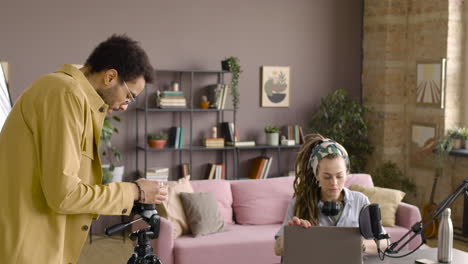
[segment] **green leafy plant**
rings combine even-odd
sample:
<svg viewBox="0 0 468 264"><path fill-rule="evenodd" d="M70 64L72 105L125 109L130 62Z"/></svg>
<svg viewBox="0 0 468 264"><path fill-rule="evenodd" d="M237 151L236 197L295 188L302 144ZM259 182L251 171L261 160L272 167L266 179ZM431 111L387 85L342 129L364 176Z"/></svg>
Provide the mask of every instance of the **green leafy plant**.
<svg viewBox="0 0 468 264"><path fill-rule="evenodd" d="M264 129L265 133L279 133L280 129L279 127L271 125L266 125Z"/></svg>
<svg viewBox="0 0 468 264"><path fill-rule="evenodd" d="M438 139L434 148L434 151L436 155L436 169L442 169L446 163L446 161L450 151L453 149L453 141L451 137L449 136L445 136Z"/></svg>
<svg viewBox="0 0 468 264"><path fill-rule="evenodd" d="M383 163L372 172L372 179L375 186L400 190L406 193L405 199L407 202L408 194L414 198L418 197L417 196L417 188L414 182L404 175L402 171L398 167L396 163L391 161L387 161Z"/></svg>
<svg viewBox="0 0 468 264"><path fill-rule="evenodd" d="M119 122L122 120L117 116L110 117L105 117L103 126L100 138L101 154L102 158L108 162L110 166L108 170L113 171L115 167L122 159L122 154L117 148L113 146L111 140L113 135L119 133L118 129L113 125L112 121Z"/></svg>
<svg viewBox="0 0 468 264"><path fill-rule="evenodd" d="M165 132L163 131L159 131L157 132L148 134L148 140L167 140L168 136L169 135Z"/></svg>
<svg viewBox="0 0 468 264"><path fill-rule="evenodd" d="M464 139L464 129L462 128L456 128L454 129L449 129L447 133L448 133L448 136L452 139Z"/></svg>
<svg viewBox="0 0 468 264"><path fill-rule="evenodd" d="M232 100L233 108L237 110L239 102L239 97L240 95L238 90L239 78L242 71L241 67L239 63L239 58L231 56L226 58L222 61L222 65L223 69L229 71L232 75L230 85L229 84L230 89L230 93L232 97Z"/></svg>
<svg viewBox="0 0 468 264"><path fill-rule="evenodd" d="M333 139L343 145L346 149L350 158L352 172L360 172L364 171L367 163L368 157L374 149L369 140L369 123L365 119L365 115L369 110L359 102L349 96L345 90L341 89L322 98L319 110L314 114L310 123L309 132L319 133L325 137Z"/></svg>

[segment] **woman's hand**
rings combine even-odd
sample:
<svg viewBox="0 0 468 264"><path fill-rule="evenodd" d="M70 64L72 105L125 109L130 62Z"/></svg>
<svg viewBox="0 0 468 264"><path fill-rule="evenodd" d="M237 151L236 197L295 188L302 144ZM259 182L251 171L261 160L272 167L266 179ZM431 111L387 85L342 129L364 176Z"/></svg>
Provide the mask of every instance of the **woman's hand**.
<svg viewBox="0 0 468 264"><path fill-rule="evenodd" d="M300 219L297 217L295 216L288 221L288 225L291 226L301 226L305 228L309 228L313 226L312 225L308 220Z"/></svg>

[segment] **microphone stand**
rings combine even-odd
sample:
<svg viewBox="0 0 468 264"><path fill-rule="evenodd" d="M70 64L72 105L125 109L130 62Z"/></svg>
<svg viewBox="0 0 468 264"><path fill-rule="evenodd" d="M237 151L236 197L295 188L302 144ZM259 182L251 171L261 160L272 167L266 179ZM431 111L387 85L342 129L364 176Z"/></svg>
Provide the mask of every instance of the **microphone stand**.
<svg viewBox="0 0 468 264"><path fill-rule="evenodd" d="M391 257L403 257L401 256L392 256L388 254L397 254L411 241L418 235L422 235L423 240L425 242L425 238L422 234L422 231L431 223L447 208L462 194L465 193L465 196L468 196L468 178L465 178L463 182L451 193L433 210L423 219L412 226L410 230L397 241L393 243L385 250L384 255ZM405 238L412 234L415 233L406 241L400 247L399 245ZM414 252L415 250L405 255L405 256L410 254ZM422 224L427 220L429 220L426 224Z"/></svg>

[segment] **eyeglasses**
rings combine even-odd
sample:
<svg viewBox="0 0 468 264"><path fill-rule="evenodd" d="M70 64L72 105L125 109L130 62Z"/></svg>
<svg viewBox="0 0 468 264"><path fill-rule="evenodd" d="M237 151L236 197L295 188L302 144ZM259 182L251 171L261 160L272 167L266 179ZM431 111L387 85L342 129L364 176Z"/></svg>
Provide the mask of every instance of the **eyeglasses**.
<svg viewBox="0 0 468 264"><path fill-rule="evenodd" d="M132 93L127 85L125 81L123 81L124 85L126 88L128 92L129 96L129 103L131 103L135 102L135 99Z"/></svg>

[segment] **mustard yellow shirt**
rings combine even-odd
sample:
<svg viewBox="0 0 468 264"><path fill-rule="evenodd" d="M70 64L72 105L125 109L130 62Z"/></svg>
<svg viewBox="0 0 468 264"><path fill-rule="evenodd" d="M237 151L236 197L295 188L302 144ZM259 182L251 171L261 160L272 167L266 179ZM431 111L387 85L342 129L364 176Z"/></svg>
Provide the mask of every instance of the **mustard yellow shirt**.
<svg viewBox="0 0 468 264"><path fill-rule="evenodd" d="M19 98L8 117L0 134L0 263L10 264L35 263L43 264L76 263L85 240L93 217L99 214L112 215L129 214L133 204L133 195L131 183L113 183L101 186L102 174L98 148L101 129L108 107L88 81L81 71L71 65L64 65L56 72L40 77Z"/></svg>

